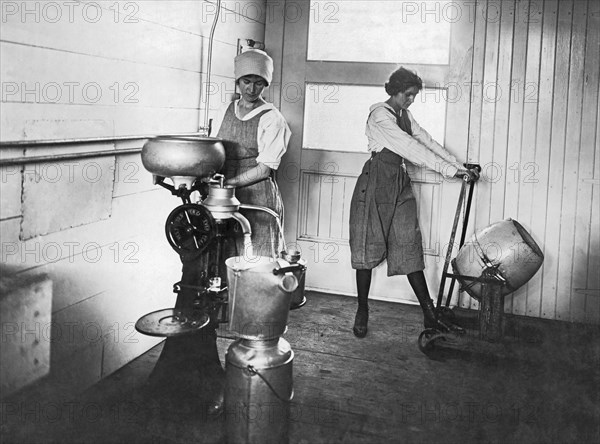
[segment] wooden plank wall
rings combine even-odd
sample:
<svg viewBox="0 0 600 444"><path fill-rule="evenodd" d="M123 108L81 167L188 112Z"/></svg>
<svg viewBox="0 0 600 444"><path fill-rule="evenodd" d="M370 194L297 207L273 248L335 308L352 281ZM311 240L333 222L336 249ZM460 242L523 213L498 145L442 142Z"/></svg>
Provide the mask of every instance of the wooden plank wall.
<svg viewBox="0 0 600 444"><path fill-rule="evenodd" d="M151 175L144 170L138 154L2 167L0 226L2 242L2 265L17 273L47 274L54 282L51 325L25 326L51 342L51 375L73 391L89 386L156 344L156 339L137 334L132 326L141 315L173 304L172 284L180 279L180 261L164 237L164 221L171 210L182 202L161 188L153 185ZM216 1L18 2L2 1L1 74L2 78L1 135L3 141L195 132L203 121L207 95L201 96L201 80L205 78L209 32L215 16ZM233 61L239 38L264 41L266 2L224 1L215 34L210 107L214 111L225 103L233 92ZM143 139L130 142L1 148L2 158L142 147ZM82 176L82 171L96 173L101 165L102 181Z"/></svg>
<svg viewBox="0 0 600 444"><path fill-rule="evenodd" d="M546 253L543 267L528 284L506 298L505 311L516 314L575 322L600 323L599 209L599 67L600 3L593 0L529 0L503 1L481 0L476 5L473 74L473 90L469 134L469 158L482 164L484 176L477 187L472 225L480 229L508 217L521 222ZM475 306L473 299L462 297L461 306Z"/></svg>

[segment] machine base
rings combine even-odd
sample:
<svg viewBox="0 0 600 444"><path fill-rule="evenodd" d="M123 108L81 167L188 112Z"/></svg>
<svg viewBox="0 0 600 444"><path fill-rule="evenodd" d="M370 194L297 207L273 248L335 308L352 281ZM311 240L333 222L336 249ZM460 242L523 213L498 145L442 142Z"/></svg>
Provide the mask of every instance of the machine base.
<svg viewBox="0 0 600 444"><path fill-rule="evenodd" d="M137 321L135 326L136 330L145 335L164 337L170 337L183 335L197 332L208 325L210 321L210 317L201 310L193 309L164 309L149 313L143 316Z"/></svg>

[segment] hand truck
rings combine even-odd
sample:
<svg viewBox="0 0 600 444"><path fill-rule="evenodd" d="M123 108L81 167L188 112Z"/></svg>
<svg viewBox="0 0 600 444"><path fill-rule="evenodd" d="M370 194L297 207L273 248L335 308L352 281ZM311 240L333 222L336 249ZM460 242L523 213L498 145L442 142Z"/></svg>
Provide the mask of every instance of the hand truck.
<svg viewBox="0 0 600 444"><path fill-rule="evenodd" d="M449 265L452 261L452 253L461 213L464 208L459 249L464 245L472 202L475 181L466 175L463 179L460 192L448 248L443 268L436 305L436 315L454 321L455 315L450 306L452 296L456 280L463 281L476 281L482 283L483 292L501 292L505 283L501 277L491 269L484 271L480 277L465 276L448 272ZM427 354L433 350L437 341L454 340L465 334L464 330L460 332L444 331L434 328L429 328L422 331L418 339L418 346L423 353ZM499 336L499 331L485 331L487 340L495 340ZM466 169L475 169L478 173L482 172L479 164L465 164ZM443 299L447 279L451 279L447 294L444 304ZM501 298L485 298L485 300L501 300ZM493 322L486 322L485 325L497 325ZM498 313L497 309L490 312Z"/></svg>

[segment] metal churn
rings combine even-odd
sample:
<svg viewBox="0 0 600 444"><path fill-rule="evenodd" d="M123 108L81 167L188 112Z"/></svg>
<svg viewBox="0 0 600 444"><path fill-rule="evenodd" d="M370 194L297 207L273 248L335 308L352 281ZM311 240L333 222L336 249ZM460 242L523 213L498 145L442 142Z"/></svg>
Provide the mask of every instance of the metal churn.
<svg viewBox="0 0 600 444"><path fill-rule="evenodd" d="M298 288L298 281L293 272L301 265L265 257L251 258L233 257L226 260L229 289L229 330L240 338L231 344L226 354L226 378L225 403L227 438L229 443L288 443L290 401L293 396L293 352L288 342L280 336L285 332L292 294Z"/></svg>

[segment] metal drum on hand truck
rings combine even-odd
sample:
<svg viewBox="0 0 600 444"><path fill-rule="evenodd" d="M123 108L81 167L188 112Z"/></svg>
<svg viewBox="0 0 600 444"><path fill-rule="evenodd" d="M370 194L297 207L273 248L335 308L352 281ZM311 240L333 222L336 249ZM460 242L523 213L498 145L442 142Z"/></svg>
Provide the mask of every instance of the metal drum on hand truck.
<svg viewBox="0 0 600 444"><path fill-rule="evenodd" d="M452 262L453 269L457 275L481 277L484 272L488 273L492 272L501 280L505 282L503 289L503 295L510 294L529 281L541 266L544 258L542 251L533 238L521 224L510 218L491 225L477 232L470 241L464 244ZM482 297L482 282L462 280L458 278L461 283L461 289L467 291L469 295L478 300Z"/></svg>

